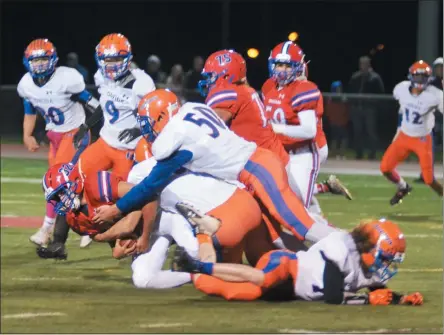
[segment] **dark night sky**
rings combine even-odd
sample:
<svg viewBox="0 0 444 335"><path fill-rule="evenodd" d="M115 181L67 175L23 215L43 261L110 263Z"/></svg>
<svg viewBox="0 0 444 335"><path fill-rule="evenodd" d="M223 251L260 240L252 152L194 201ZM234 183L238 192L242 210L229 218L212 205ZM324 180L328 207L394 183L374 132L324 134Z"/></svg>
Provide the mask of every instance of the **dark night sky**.
<svg viewBox="0 0 444 335"><path fill-rule="evenodd" d="M262 53L254 60L247 60L249 81L258 89L267 75L267 60L270 49L276 44L286 40L289 32L296 31L300 34L299 43L311 61L310 67L310 79L317 83L322 90L328 90L332 80L348 81L351 73L357 69L358 58L380 43L385 45L384 51L375 55L373 62L374 69L382 75L388 94L397 82L405 78L409 66L416 60L417 1L371 2L295 2L282 2L273 0L267 3L234 1L230 5L231 16L229 46L246 56L247 47L257 47ZM104 34L119 31L128 37L133 47L134 61L144 67L146 57L152 53L158 54L163 62L163 69L168 72L173 64L181 63L186 71L191 65L193 56L199 54L205 57L222 47L221 3L216 1L208 2L130 2L111 3L107 1L91 2L20 2L2 3L1 36L2 59L1 64L2 84L17 84L24 72L22 57L24 49L33 38L47 37L56 45L60 59L59 65L64 63L66 52L75 51L80 55L80 62L90 70L91 74L95 72L94 48ZM442 50L442 29L440 29L440 50Z"/></svg>

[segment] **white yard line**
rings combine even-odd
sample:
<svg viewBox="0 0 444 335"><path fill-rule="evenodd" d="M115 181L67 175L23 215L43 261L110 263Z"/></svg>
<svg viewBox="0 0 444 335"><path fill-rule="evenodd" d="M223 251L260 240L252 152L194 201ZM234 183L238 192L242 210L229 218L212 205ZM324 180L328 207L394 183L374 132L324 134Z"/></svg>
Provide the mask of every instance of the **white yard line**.
<svg viewBox="0 0 444 335"><path fill-rule="evenodd" d="M71 280L80 280L84 278L80 277L71 277L67 278L57 277L15 277L10 279L17 281L46 281Z"/></svg>
<svg viewBox="0 0 444 335"><path fill-rule="evenodd" d="M38 317L55 316L65 316L68 314L57 312L47 312L45 313L27 313L11 314L3 315L2 318L5 319L19 319L34 318Z"/></svg>
<svg viewBox="0 0 444 335"><path fill-rule="evenodd" d="M1 203L4 204L29 204L29 201L19 200L3 200L2 198Z"/></svg>
<svg viewBox="0 0 444 335"><path fill-rule="evenodd" d="M192 323L159 323L155 324L142 324L141 323L140 328L171 328L188 326L192 326Z"/></svg>
<svg viewBox="0 0 444 335"><path fill-rule="evenodd" d="M1 177L1 183L16 183L35 184L40 184L42 183L42 179L32 178L24 178L6 177Z"/></svg>
<svg viewBox="0 0 444 335"><path fill-rule="evenodd" d="M354 330L340 331L334 330L335 333L348 334L359 334L390 333L388 334L397 333L409 333L413 331L417 333L418 332L428 332L442 331L442 328L409 328L393 329L389 329L381 328L383 329L365 330ZM278 329L279 333L302 334L306 333L325 334L332 334L332 333L316 331L304 329Z"/></svg>

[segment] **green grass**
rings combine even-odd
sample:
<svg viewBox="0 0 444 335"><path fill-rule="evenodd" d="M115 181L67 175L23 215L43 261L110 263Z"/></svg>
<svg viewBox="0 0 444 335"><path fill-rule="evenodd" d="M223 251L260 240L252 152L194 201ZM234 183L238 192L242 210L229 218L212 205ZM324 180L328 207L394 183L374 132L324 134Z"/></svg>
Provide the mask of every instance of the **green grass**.
<svg viewBox="0 0 444 335"><path fill-rule="evenodd" d="M6 228L1 230L1 313L3 317L11 314L57 312L63 315L20 319L1 318L1 332L38 333L144 333L151 332L258 333L294 332L299 329L325 332L332 331L366 331L386 329L390 332L442 333L443 298L442 209L442 200L424 185L414 185L414 191L400 206L392 208L387 204L395 189L381 177L353 176L339 176L350 188L355 198L352 202L336 196L318 196L325 214L335 226L350 229L361 219L384 216L397 221L406 235L407 243L406 259L399 273L391 282L391 288L404 292L421 291L425 296L425 305L420 307L400 306L379 307L367 306L328 306L322 303L294 302L288 303L242 302L226 302L218 298L204 296L190 285L170 290L139 290L132 287L130 260L117 261L111 258L109 246L95 243L85 250L78 247L79 237L71 233L67 245L69 252L68 260L63 262L39 259L35 253L35 247L28 242L28 238L35 230L18 228ZM39 184L2 182L2 216L8 213L23 216L43 215L44 210L43 193ZM1 159L2 177L40 178L46 169L46 161L7 159ZM27 203L13 203L20 200Z"/></svg>

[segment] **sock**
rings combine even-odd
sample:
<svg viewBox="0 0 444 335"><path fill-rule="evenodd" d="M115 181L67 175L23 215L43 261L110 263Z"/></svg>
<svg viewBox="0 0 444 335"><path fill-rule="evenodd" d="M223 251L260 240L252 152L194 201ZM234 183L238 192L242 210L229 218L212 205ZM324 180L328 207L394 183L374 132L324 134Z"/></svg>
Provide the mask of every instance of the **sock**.
<svg viewBox="0 0 444 335"><path fill-rule="evenodd" d="M53 219L55 219L56 215L55 209L53 204L51 203L46 203L46 217Z"/></svg>
<svg viewBox="0 0 444 335"><path fill-rule="evenodd" d="M54 232L54 242L58 242L64 244L65 244L68 237L68 233L70 228L66 221L66 217L58 215L56 218Z"/></svg>
<svg viewBox="0 0 444 335"><path fill-rule="evenodd" d="M390 171L392 172L388 172L384 173L387 179L398 186L398 188L404 188L406 187L406 183L404 179L395 171Z"/></svg>
<svg viewBox="0 0 444 335"><path fill-rule="evenodd" d="M208 275L212 275L213 271L213 267L214 263L210 263L206 262L196 261L195 266L196 264L196 271L197 269L199 273L207 274Z"/></svg>
<svg viewBox="0 0 444 335"><path fill-rule="evenodd" d="M326 193L330 192L328 185L325 183L316 183L314 189L313 193L314 195L320 193Z"/></svg>
<svg viewBox="0 0 444 335"><path fill-rule="evenodd" d="M43 223L42 229L49 231L54 226L55 218L50 218L52 217L45 216Z"/></svg>

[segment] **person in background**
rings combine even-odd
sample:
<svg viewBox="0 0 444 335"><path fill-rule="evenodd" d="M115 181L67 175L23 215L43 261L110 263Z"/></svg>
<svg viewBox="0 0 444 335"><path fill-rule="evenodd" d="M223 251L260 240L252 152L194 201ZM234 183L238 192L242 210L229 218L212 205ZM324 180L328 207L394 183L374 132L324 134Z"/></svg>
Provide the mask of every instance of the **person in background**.
<svg viewBox="0 0 444 335"><path fill-rule="evenodd" d="M76 52L71 52L67 54L66 59L66 66L75 69L83 76L85 83L89 83L89 71L83 66L79 64L79 58Z"/></svg>
<svg viewBox="0 0 444 335"><path fill-rule="evenodd" d="M204 59L200 56L195 56L193 62L193 68L186 73L184 81L185 97L187 101L204 103L205 98L201 96L197 89L199 81L204 79L202 75L202 71L204 67Z"/></svg>
<svg viewBox="0 0 444 335"><path fill-rule="evenodd" d="M167 88L174 92L179 98L181 100L181 104L185 102L183 93L184 73L182 65L178 64L175 64L172 68L170 74L166 80L166 84Z"/></svg>
<svg viewBox="0 0 444 335"><path fill-rule="evenodd" d="M433 63L433 73L434 75L431 80L430 85L434 86L439 89L443 91L443 57L438 57ZM437 146L440 146L443 141L443 114L435 112L435 126L433 130L434 139L434 143L433 152L435 152ZM416 183L424 183L424 180L422 174L418 178L413 181Z"/></svg>
<svg viewBox="0 0 444 335"><path fill-rule="evenodd" d="M352 110L350 114L354 132L353 140L355 144L356 156L357 159L363 159L365 149L369 150L369 159L376 159L377 137L376 131L378 104L371 100L354 99L350 103ZM362 56L359 60L359 70L352 75L348 85L347 93L364 94L384 94L384 84L379 74L375 72L371 66L371 59L367 56Z"/></svg>
<svg viewBox="0 0 444 335"><path fill-rule="evenodd" d="M336 97L331 97L326 100L325 109L324 113L328 120L331 128L331 141L335 142L336 159L345 159L345 150L348 138L348 132L347 128L349 120L349 112L345 97L343 96L334 96ZM331 84L331 89L332 93L343 94L343 86L341 81L336 81Z"/></svg>
<svg viewBox="0 0 444 335"><path fill-rule="evenodd" d="M152 78L156 85L161 84L166 84L166 81L167 77L166 73L161 70L161 62L160 58L156 55L153 54L148 57L146 63L146 68L145 70L148 75Z"/></svg>

